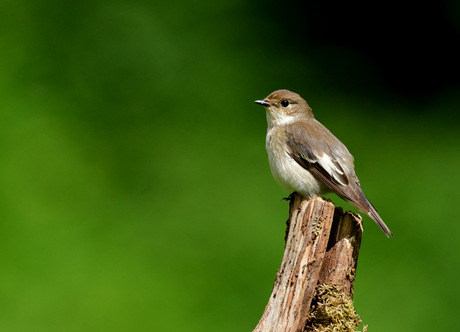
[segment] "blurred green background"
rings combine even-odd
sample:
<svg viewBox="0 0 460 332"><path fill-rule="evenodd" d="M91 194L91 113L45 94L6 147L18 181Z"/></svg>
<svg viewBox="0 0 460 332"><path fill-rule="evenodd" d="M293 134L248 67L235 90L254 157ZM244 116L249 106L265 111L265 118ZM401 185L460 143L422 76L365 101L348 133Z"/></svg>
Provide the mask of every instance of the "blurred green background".
<svg viewBox="0 0 460 332"><path fill-rule="evenodd" d="M265 149L266 114L253 102L282 87L296 91L308 100L317 118L347 145L356 158L356 168L364 189L396 237L388 240L370 219L366 219L355 288L355 306L370 331L452 331L458 329L460 247L458 214L459 198L459 57L460 7L454 1L414 8L387 2L376 11L363 4L345 4L329 8L309 2L212 1L5 1L0 1L0 291L0 331L249 331L256 326L267 302L282 255L288 204L280 200L287 195L270 175ZM346 203L332 195L335 204L350 208Z"/></svg>

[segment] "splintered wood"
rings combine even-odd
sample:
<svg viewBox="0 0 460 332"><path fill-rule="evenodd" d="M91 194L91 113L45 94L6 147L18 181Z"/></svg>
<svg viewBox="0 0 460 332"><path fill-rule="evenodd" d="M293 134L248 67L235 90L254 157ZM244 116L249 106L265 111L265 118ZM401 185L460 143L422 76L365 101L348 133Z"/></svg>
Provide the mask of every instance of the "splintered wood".
<svg viewBox="0 0 460 332"><path fill-rule="evenodd" d="M315 195L309 200L297 194L291 201L285 250L280 269L278 270L270 299L260 320L254 331L257 332L306 331L307 325L312 323L311 310L312 302L319 286L324 285L333 285L350 297L353 293L353 286L362 233L362 225L360 216L349 212L344 214L340 208L335 209L334 204Z"/></svg>

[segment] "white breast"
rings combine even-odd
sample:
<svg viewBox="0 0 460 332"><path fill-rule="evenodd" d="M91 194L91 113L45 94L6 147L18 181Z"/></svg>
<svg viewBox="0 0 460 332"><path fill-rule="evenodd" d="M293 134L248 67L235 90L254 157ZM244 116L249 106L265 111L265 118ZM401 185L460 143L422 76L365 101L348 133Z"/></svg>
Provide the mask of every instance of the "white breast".
<svg viewBox="0 0 460 332"><path fill-rule="evenodd" d="M271 172L278 183L284 188L289 191L295 191L306 197L321 193L322 186L320 182L309 172L298 164L289 154L288 148L285 142L279 139L277 131L283 129L280 127L274 127L268 130L266 140L266 146Z"/></svg>

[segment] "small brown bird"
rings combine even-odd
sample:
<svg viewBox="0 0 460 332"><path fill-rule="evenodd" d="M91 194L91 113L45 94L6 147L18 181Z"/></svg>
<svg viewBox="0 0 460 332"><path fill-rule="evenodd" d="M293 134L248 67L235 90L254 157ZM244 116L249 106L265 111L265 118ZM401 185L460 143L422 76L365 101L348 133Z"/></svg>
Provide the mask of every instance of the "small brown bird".
<svg viewBox="0 0 460 332"><path fill-rule="evenodd" d="M266 140L266 147L268 154L270 167L274 177L285 189L296 192L306 197L333 191L342 198L373 219L387 236L394 236L364 194L354 170L354 159L344 144L339 140L325 127L315 119L311 109L305 100L297 94L288 90L277 90L264 99L254 101L266 108L268 126Z"/></svg>

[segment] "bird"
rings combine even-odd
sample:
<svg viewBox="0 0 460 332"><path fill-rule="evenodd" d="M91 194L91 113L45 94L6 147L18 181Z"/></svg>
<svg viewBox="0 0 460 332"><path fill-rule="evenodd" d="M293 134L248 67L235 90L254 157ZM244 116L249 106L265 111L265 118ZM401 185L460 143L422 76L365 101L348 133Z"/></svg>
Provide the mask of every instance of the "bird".
<svg viewBox="0 0 460 332"><path fill-rule="evenodd" d="M254 102L265 107L266 111L267 124L266 147L271 171L276 181L284 188L308 198L313 196L333 192L375 221L387 237L393 236L392 232L384 222L373 205L367 198L364 193L354 169L354 158L343 143L332 134L325 126L315 119L312 110L305 100L298 94L288 90L283 89L272 92L265 99Z"/></svg>

